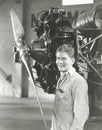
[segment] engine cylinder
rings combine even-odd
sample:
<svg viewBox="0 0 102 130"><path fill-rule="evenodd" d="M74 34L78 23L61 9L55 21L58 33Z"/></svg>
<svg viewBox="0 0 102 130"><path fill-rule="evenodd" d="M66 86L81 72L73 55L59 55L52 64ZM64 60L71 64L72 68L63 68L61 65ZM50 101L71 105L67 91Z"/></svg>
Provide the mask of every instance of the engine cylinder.
<svg viewBox="0 0 102 130"><path fill-rule="evenodd" d="M102 27L102 5L100 5L95 7L94 7L83 12L78 16L75 27L76 28L79 30L88 29L92 28L96 28L101 29Z"/></svg>

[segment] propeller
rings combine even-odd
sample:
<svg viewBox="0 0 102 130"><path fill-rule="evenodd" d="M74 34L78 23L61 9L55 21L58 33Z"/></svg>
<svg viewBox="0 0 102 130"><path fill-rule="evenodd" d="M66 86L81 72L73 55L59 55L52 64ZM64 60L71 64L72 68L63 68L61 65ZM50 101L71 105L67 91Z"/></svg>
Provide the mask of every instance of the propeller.
<svg viewBox="0 0 102 130"><path fill-rule="evenodd" d="M45 120L41 104L40 99L39 97L37 88L35 82L31 68L31 66L29 62L28 63L30 56L29 58L29 54L28 52L26 47L25 49L25 46L22 41L22 37L24 36L24 30L20 20L17 15L15 11L12 9L10 12L11 21L13 33L14 34L14 38L17 48L17 50L19 53L21 60L25 66L31 79L32 79L33 85L36 92L36 95L37 99L41 114L42 118L43 118L44 124L46 128L46 130L48 130L48 128L46 120Z"/></svg>
<svg viewBox="0 0 102 130"><path fill-rule="evenodd" d="M10 11L11 20L13 33L14 35L15 43L16 41L17 45L20 38L21 40L24 35L24 30L20 20L19 19L17 15L13 9Z"/></svg>

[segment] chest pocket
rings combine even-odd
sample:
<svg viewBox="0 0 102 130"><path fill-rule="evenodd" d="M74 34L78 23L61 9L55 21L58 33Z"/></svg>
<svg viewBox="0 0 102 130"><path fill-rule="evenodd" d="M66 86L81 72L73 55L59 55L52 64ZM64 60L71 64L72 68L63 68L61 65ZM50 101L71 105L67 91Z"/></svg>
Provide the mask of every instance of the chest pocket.
<svg viewBox="0 0 102 130"><path fill-rule="evenodd" d="M65 91L64 93L63 89L60 88L56 90L56 96L60 98L58 99L63 99L65 95Z"/></svg>
<svg viewBox="0 0 102 130"><path fill-rule="evenodd" d="M71 89L72 89L70 81L69 84L67 81L67 83L62 85L62 86L59 87L61 88L57 88L56 91L56 95L58 99L58 100L63 102L63 101L67 103L71 101L72 99L72 94Z"/></svg>

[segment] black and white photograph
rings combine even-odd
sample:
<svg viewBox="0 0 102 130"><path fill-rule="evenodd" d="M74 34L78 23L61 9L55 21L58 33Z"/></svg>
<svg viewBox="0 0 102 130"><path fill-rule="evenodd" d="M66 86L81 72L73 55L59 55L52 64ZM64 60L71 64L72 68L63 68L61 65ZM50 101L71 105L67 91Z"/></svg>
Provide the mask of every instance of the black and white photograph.
<svg viewBox="0 0 102 130"><path fill-rule="evenodd" d="M0 0L0 130L102 130L102 1L100 0Z"/></svg>

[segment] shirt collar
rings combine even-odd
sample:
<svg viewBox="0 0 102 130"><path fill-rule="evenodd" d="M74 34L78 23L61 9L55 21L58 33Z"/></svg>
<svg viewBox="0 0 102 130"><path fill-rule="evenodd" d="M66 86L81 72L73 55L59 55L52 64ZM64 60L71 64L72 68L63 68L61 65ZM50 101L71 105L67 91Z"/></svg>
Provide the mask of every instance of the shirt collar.
<svg viewBox="0 0 102 130"><path fill-rule="evenodd" d="M69 74L71 76L74 74L75 70L75 68L74 67L70 67L70 68L64 75L60 77L60 79L64 79L64 77L67 77L65 76Z"/></svg>
<svg viewBox="0 0 102 130"><path fill-rule="evenodd" d="M73 68L72 66L69 70L69 71L66 72L63 76L59 78L57 85L57 89L56 90L62 89L60 90L62 91L63 89L63 93L65 90L66 89L61 87L61 86L67 78L69 78L74 74L75 70L74 66ZM69 75L69 76L68 77L68 75ZM62 79L62 77L63 77L63 78Z"/></svg>
<svg viewBox="0 0 102 130"><path fill-rule="evenodd" d="M68 73L72 76L74 74L75 70L75 69L76 68L72 67L68 70L67 74Z"/></svg>

